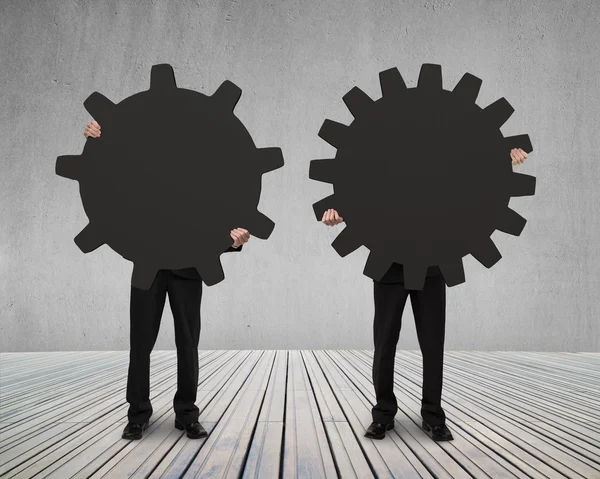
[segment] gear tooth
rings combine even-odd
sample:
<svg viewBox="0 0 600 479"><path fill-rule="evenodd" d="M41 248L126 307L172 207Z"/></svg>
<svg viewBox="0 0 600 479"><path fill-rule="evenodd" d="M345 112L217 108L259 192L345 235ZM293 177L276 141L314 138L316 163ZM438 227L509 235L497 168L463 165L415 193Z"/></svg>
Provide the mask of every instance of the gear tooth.
<svg viewBox="0 0 600 479"><path fill-rule="evenodd" d="M500 260L502 256L494 243L491 238L487 238L485 241L481 241L472 247L471 255L476 259L483 265L488 268L492 267L496 263Z"/></svg>
<svg viewBox="0 0 600 479"><path fill-rule="evenodd" d="M352 114L355 118L369 111L373 104L374 103L372 99L358 87L353 87L343 98L344 102Z"/></svg>
<svg viewBox="0 0 600 479"><path fill-rule="evenodd" d="M396 67L380 72L379 76L382 95L385 97L392 97L400 95L406 91L407 87L404 80Z"/></svg>
<svg viewBox="0 0 600 479"><path fill-rule="evenodd" d="M347 225L342 231L335 239L332 244L332 246L341 257L344 257L353 252L357 249L362 245L357 236Z"/></svg>
<svg viewBox="0 0 600 479"><path fill-rule="evenodd" d="M165 90L177 88L174 72L172 66L169 64L158 64L152 66L151 73L150 90Z"/></svg>
<svg viewBox="0 0 600 479"><path fill-rule="evenodd" d="M522 135L517 135L504 138L506 143L508 151L514 148L519 148L523 149L526 153L530 153L534 150L528 134L524 134Z"/></svg>
<svg viewBox="0 0 600 479"><path fill-rule="evenodd" d="M93 92L84 102L84 107L99 124L106 123L106 121L111 115L116 105L110 100L103 95L97 92Z"/></svg>
<svg viewBox="0 0 600 479"><path fill-rule="evenodd" d="M100 232L90 222L74 239L75 243L80 249L84 253L88 253L96 249L106 243L105 242Z"/></svg>
<svg viewBox="0 0 600 479"><path fill-rule="evenodd" d="M448 287L454 286L465 282L465 274L463 265L462 258L461 258L456 261L440 264L439 268L446 283Z"/></svg>
<svg viewBox="0 0 600 479"><path fill-rule="evenodd" d="M268 148L263 148L257 149L257 156L260 167L260 170L263 174L274 170L280 168L284 165L284 161L281 148L275 147L270 147Z"/></svg>
<svg viewBox="0 0 600 479"><path fill-rule="evenodd" d="M328 142L331 145L337 148L342 144L347 134L347 125L345 125L328 119L324 121L324 122L318 134L321 138Z"/></svg>
<svg viewBox="0 0 600 479"><path fill-rule="evenodd" d="M81 178L82 166L83 166L82 159L80 155L65 155L57 157L55 169L55 173L59 176L70 179L74 180L78 180Z"/></svg>
<svg viewBox="0 0 600 479"><path fill-rule="evenodd" d="M499 128L508 120L514 111L513 107L510 104L505 98L501 98L489 105L483 110L488 120L494 127Z"/></svg>
<svg viewBox="0 0 600 479"><path fill-rule="evenodd" d="M466 101L475 103L476 100L479 93L482 82L482 80L467 72L456 85L453 91L454 94L460 97Z"/></svg>
<svg viewBox="0 0 600 479"><path fill-rule="evenodd" d="M442 78L441 65L435 64L423 64L420 71L417 87L426 90L442 90Z"/></svg>
<svg viewBox="0 0 600 479"><path fill-rule="evenodd" d="M404 285L407 290L422 290L424 286L427 270L427 266L411 263L403 264Z"/></svg>
<svg viewBox="0 0 600 479"><path fill-rule="evenodd" d="M235 107L241 96L242 90L236 85L229 80L225 80L213 94L212 97L213 98L224 105L227 108L233 111Z"/></svg>
<svg viewBox="0 0 600 479"><path fill-rule="evenodd" d="M535 194L536 179L534 176L517 173L512 173L510 180L510 196L513 197L527 196L531 196Z"/></svg>
<svg viewBox="0 0 600 479"><path fill-rule="evenodd" d="M208 286L214 285L224 280L224 273L220 259L217 256L214 260L202 262L200 265L196 266L196 269L201 277L203 282Z"/></svg>
<svg viewBox="0 0 600 479"><path fill-rule="evenodd" d="M314 180L332 184L335 180L335 172L336 174L335 164L333 159L319 159L310 161L309 174L309 178Z"/></svg>
<svg viewBox="0 0 600 479"><path fill-rule="evenodd" d="M274 228L275 224L272 220L258 210L248 219L248 221L243 227L245 228L254 236L261 239L267 239L271 234Z"/></svg>
<svg viewBox="0 0 600 479"><path fill-rule="evenodd" d="M364 269L363 274L377 281L381 279L389 269L393 261L388 260L387 257L379 255L375 252L371 251L369 255Z"/></svg>
<svg viewBox="0 0 600 479"><path fill-rule="evenodd" d="M145 290L149 290L151 287L158 271L158 268L143 264L134 263L131 285L139 289Z"/></svg>
<svg viewBox="0 0 600 479"><path fill-rule="evenodd" d="M510 208L506 207L498 212L496 219L497 222L496 227L498 230L515 236L519 236L523 230L527 220Z"/></svg>
<svg viewBox="0 0 600 479"><path fill-rule="evenodd" d="M321 221L324 214L326 210L331 209L337 209L335 206L335 195L332 194L313 204L313 208L316 217L318 221Z"/></svg>

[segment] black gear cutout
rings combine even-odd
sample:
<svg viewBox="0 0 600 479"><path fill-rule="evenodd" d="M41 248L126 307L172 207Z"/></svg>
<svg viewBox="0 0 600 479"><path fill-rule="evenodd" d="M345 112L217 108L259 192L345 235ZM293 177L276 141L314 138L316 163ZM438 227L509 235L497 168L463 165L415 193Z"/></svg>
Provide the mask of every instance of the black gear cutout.
<svg viewBox="0 0 600 479"><path fill-rule="evenodd" d="M56 174L79 182L81 199L90 223L75 237L75 242L85 254L105 244L133 263L132 285L142 289L149 289L158 270L195 267L205 284L210 286L225 279L219 256L233 243L229 232L236 227L246 228L253 236L264 239L269 237L274 227L274 222L258 211L262 174L284 166L281 148L256 148L250 134L233 112L242 91L230 81L224 81L212 96L177 87L172 67L166 63L152 66L150 89L133 95L115 104L96 91L85 100L84 106L101 127L101 137L87 140L82 155L57 157Z"/></svg>
<svg viewBox="0 0 600 479"><path fill-rule="evenodd" d="M334 194L312 205L319 221L327 209L337 209L347 225L331 244L342 258L363 245L371 250L363 274L379 281L394 262L403 266L405 288L414 290L423 289L427 267L438 266L447 285L452 286L465 282L462 258L470 253L488 269L502 257L490 237L496 229L518 237L527 221L507 206L511 197L534 195L536 177L512 172L510 149L519 147L528 153L533 150L528 135L504 137L499 129L514 111L504 97L482 109L475 103L481 84L481 79L466 73L452 91L442 89L441 65L422 64L417 87L408 89L398 70L394 68L379 73L382 97L375 102L357 87L353 88L342 98L355 119L349 126L325 119L318 135L337 149L335 159L311 160L309 178L333 184Z"/></svg>

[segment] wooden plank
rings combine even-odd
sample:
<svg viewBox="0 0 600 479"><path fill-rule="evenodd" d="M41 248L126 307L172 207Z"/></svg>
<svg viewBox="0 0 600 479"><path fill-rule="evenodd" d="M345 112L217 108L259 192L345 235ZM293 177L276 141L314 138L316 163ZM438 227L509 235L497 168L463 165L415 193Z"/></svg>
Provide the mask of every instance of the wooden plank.
<svg viewBox="0 0 600 479"><path fill-rule="evenodd" d="M118 465L121 461L136 460L136 451L142 451L141 458L149 462L160 461L160 456L154 453L149 457L142 453L147 450L145 442L155 442L154 435L162 437L166 436L171 438L185 435L180 431L174 433L172 405L172 397L176 387L174 386L169 395L171 401L155 413L151 419L150 426L142 440L134 441L121 440L120 435L114 437L115 441L109 450L90 460L86 461L76 457L68 467L69 475L65 474L64 468L55 471L51 477L71 477L75 478L102 477L108 474L111 469ZM239 366L246 355L234 355L233 359L225 360L224 364L214 367L223 372L222 379L225 384L235 373L235 368ZM202 409L213 396L210 392L199 392L198 407ZM214 371L202 372L202 381L212 376Z"/></svg>
<svg viewBox="0 0 600 479"><path fill-rule="evenodd" d="M461 376L456 381L456 386L449 390L456 393L468 395L476 406L495 413L500 416L508 417L515 425L526 424L529 432L535 431L539 437L544 435L551 436L554 442L571 449L584 457L598 456L600 452L600 434L591 428L579 425L566 417L564 408L557 404L553 409L550 400L546 401L539 396L533 400L529 391L511 387L510 383L504 384L500 381L496 381L485 371L475 371L479 374L474 374L468 371L461 371ZM445 368L451 370L452 364ZM493 396L488 395L493 391Z"/></svg>
<svg viewBox="0 0 600 479"><path fill-rule="evenodd" d="M16 371L11 381L5 380L2 386L5 397L10 399L14 391L22 392L32 390L38 390L55 385L57 377L67 378L72 377L74 378L82 376L82 371L99 365L103 365L108 361L117 359L111 352L105 351L103 352L91 352L87 355L69 356L60 361L45 361L35 365L24 365L22 371Z"/></svg>
<svg viewBox="0 0 600 479"><path fill-rule="evenodd" d="M37 401L37 408L47 400L54 399L62 394L71 394L75 391L84 391L88 388L92 390L104 381L114 382L116 378L126 377L127 371L127 359L109 357L100 362L94 362L94 366L81 365L78 369L72 370L69 364L61 365L62 371L55 371L51 374L40 373L40 377L33 379L33 386L24 387L15 393L15 399L9 400L7 404L15 403L19 409ZM161 368L165 360L172 361L172 357L166 357L161 353L152 356L152 366ZM29 401L23 404L23 397Z"/></svg>
<svg viewBox="0 0 600 479"><path fill-rule="evenodd" d="M0 416L4 421L14 422L18 420L15 416L24 411L37 410L44 405L48 401L74 394L74 389L85 390L86 387L101 387L114 381L114 377L120 375L123 367L121 360L115 360L102 368L98 367L96 371L91 370L79 371L80 375L76 378L70 380L64 377L58 377L50 381L47 386L43 385L40 377L39 387L33 387L17 391L11 399L6 399L3 403Z"/></svg>
<svg viewBox="0 0 600 479"><path fill-rule="evenodd" d="M78 389L70 395L44 401L38 410L26 410L13 417L17 420L1 432L6 439L6 443L10 445L33 434L37 434L32 426L41 424L41 429L51 427L53 422L89 422L96 417L101 416L124 402L124 393L126 379L115 377L113 382L109 382L104 388L98 388L91 385L82 389ZM154 377L159 379L159 381L170 380L172 376L171 369L174 363L174 356L166 366L161 369ZM52 398L50 393L47 397Z"/></svg>
<svg viewBox="0 0 600 479"><path fill-rule="evenodd" d="M45 449L48 443L52 444L68 436L74 430L81 428L81 426L76 424L62 423L57 423L41 432L36 436L35 441L25 441L15 444L11 447L6 447L0 454L2 463L0 466L0 476L4 475L19 464L26 457L34 456Z"/></svg>
<svg viewBox="0 0 600 479"><path fill-rule="evenodd" d="M503 450L504 455L510 454L513 462L519 463L521 468L527 469L532 466L541 473L553 475L559 472L565 475L564 477L587 477L581 475L581 470L590 473L589 466L579 461L574 462L559 450L548 444L544 444L540 450L527 444L536 440L525 427L514 427L509 423L510 419L494 415L483 408L478 408L477 404L472 402L472 396L476 393L470 389L470 395L454 396L446 386L444 396L452 398L443 408L456 415L459 410L471 420L467 422L454 424L468 431L476 430L481 434L477 437L482 441L482 434L492 441L494 450ZM403 365L403 374L412 374L411 381L401 382L403 386L413 391L408 393L413 397L416 406L420 394L420 388L417 386L421 372L405 361ZM554 458L553 454L559 456L562 460L579 469L580 472L575 472ZM399 397L406 397L406 393L398 392ZM468 406L466 403L465 397L469 397ZM486 425L494 425L493 430ZM366 375L366 368L362 369ZM548 448L552 448L552 454Z"/></svg>
<svg viewBox="0 0 600 479"><path fill-rule="evenodd" d="M412 451L402 442L398 443L388 440L373 440L364 437L366 429L371 422L371 406L363 395L331 359L329 352L315 351L315 356L326 375L330 380L330 384L348 421L371 468L378 478L410 478L415 477L430 478L434 477Z"/></svg>
<svg viewBox="0 0 600 479"><path fill-rule="evenodd" d="M541 394L550 394L558 399L565 398L571 406L576 407L582 399L581 404L592 404L597 406L600 402L596 396L592 401L578 394L573 396L572 391L586 390L592 393L600 391L600 389L592 387L590 381L585 380L585 384L581 382L580 373L569 369L562 371L564 378L573 378L566 385L564 381L557 382L554 375L546 372L547 366L539 364L533 366L524 362L521 368L509 361L494 359L490 359L486 356L481 356L476 366L485 367L490 375L497 376L503 380L516 381L516 385ZM456 362L469 366L473 362L462 354L452 355L457 357Z"/></svg>
<svg viewBox="0 0 600 479"><path fill-rule="evenodd" d="M299 351L289 351L287 402L286 406L285 439L283 453L283 477L288 478L318 477L322 478L337 477L335 466L324 428L316 403L313 391L308 379L301 356Z"/></svg>
<svg viewBox="0 0 600 479"><path fill-rule="evenodd" d="M54 447L48 447L46 456L42 455L24 463L19 469L24 472L16 477L31 477L34 473L44 477L57 470L56 477L68 477L79 470L91 460L100 457L107 451L118 451L130 442L120 438L125 423L128 404L124 402L120 407L101 417L85 428L81 430L80 434L74 434L69 440L59 443ZM175 386L170 390L160 391L151 395L153 407L155 412L151 419L151 423L156 421L166 411L170 410ZM211 373L210 369L219 367L218 361L213 363L201 363L204 367L201 372L200 378L201 382L207 375ZM222 362L228 361L225 357Z"/></svg>
<svg viewBox="0 0 600 479"><path fill-rule="evenodd" d="M467 479L471 477L465 470L464 464L460 464L449 454L445 445L431 440L420 427L407 417L403 410L399 410L395 430L387 434L391 437L397 436L418 458L428 470L438 477L455 478L463 478ZM375 403L372 383L370 379L370 372L363 374L343 355L338 351L328 351L330 356L340 369L355 385L372 407Z"/></svg>
<svg viewBox="0 0 600 479"><path fill-rule="evenodd" d="M106 394L110 389L109 396L115 388L116 389L120 387L124 388L126 383L126 364L123 373L119 374L109 370L105 372L91 373L91 377L82 377L80 381L71 384L69 389L63 389L69 386L56 386L57 394L55 395L50 388L48 391L40 391L30 395L31 400L27 402L19 412L10 418L14 421L20 421L29 420L40 417L44 413L50 412L59 413L57 406L64 406L73 407L73 401L81 400L87 397L91 394ZM158 364L153 360L152 366L153 372L164 372L169 370L174 363L175 357L162 359ZM62 384L61 378L57 378L57 383ZM72 408L74 415L78 409ZM93 381L94 376L97 376L97 382ZM37 396L38 404L34 401Z"/></svg>
<svg viewBox="0 0 600 479"><path fill-rule="evenodd" d="M261 421L257 422L253 440L243 473L243 478L252 478L256 479L267 478L276 478L280 477L280 463L284 425L283 421Z"/></svg>
<svg viewBox="0 0 600 479"><path fill-rule="evenodd" d="M530 423L530 427L542 434L550 434L568 447L573 447L584 455L586 451L597 454L600 441L600 433L594 430L584 418L583 414L576 417L568 407L562 407L562 401L556 401L554 405L550 397L546 398L539 396L536 401L531 393L518 388L510 389L505 391L501 390L497 401L493 401L489 407L502 414L510 410L510 415L520 422ZM485 395L480 397L482 402L490 402L489 398ZM493 381L493 378L485 377L486 381ZM590 408L589 413L593 417L592 409Z"/></svg>
<svg viewBox="0 0 600 479"><path fill-rule="evenodd" d="M499 478L510 477L523 477L526 471L526 477L539 478L545 477L524 463L519 468L512 463L522 461L517 457L512 457L511 453L504 452L500 454L495 451L491 442L486 440L476 440L482 438L474 438L465 433L464 425L472 418L463 414L459 411L450 411L454 414L447 415L446 421L455 437L454 441L437 443L452 457L457 457L472 462L480 469L490 476ZM421 392L420 383L414 384L407 381L396 381L396 393L399 409L405 413L410 421L420 425L420 404ZM356 368L366 376L373 358L369 357L362 360L356 359ZM443 404L445 410L448 411L451 406ZM413 389L404 389L408 383ZM398 378L398 368L395 374ZM468 464L468 468L472 468L472 465Z"/></svg>
<svg viewBox="0 0 600 479"><path fill-rule="evenodd" d="M242 362L236 365L230 380L226 383L222 383L219 389L210 389L199 390L199 392L210 396L210 400L201 410L200 421L209 433L208 438L191 440L184 435L178 447L168 453L158 467L153 470L150 476L143 476L153 478L178 478L183 476L191 466L215 428L257 365L264 352L258 351L242 352L246 355Z"/></svg>
<svg viewBox="0 0 600 479"><path fill-rule="evenodd" d="M192 477L237 478L242 475L245 460L264 398L273 367L275 354L271 351L265 352L220 419L196 457L190 465L186 475Z"/></svg>
<svg viewBox="0 0 600 479"><path fill-rule="evenodd" d="M114 457L97 472L93 477L112 477L126 472L126 477L147 477L150 473L168 465L165 461L169 456L178 453L189 439L186 437L185 433L174 428L174 415L171 402L161 412L162 425L158 431L149 431L140 443ZM217 389L198 389L197 404L201 413L214 398L221 388L226 386L238 369L249 356L249 352L231 351L220 351L218 361L209 369L205 368L200 370L199 381L201 386L217 377L221 385L215 385ZM170 398L176 389L176 383L171 388ZM201 415L200 420L209 431L211 426L203 422ZM86 477L82 475L86 471L85 469L80 472L81 477ZM144 445L140 444L144 441L148 442Z"/></svg>
<svg viewBox="0 0 600 479"><path fill-rule="evenodd" d="M154 415L142 441L121 440L128 405L124 398L128 351L27 353L0 353L0 476L10 479L35 478L190 477L316 477L401 478L405 477L546 478L600 479L600 353L559 353L511 351L451 351L445 353L443 404L455 441L435 443L420 428L422 364L420 351L397 351L395 385L399 406L395 429L382 442L364 438L374 400L371 378L372 351L200 351L200 374L197 403L210 437L192 441L173 427L172 397L176 389L176 351L155 351L152 356L151 393Z"/></svg>
<svg viewBox="0 0 600 479"><path fill-rule="evenodd" d="M0 378L0 384L4 385L4 379L15 372L19 375L28 370L37 370L42 366L46 366L58 362L64 362L66 358L71 358L75 360L88 359L90 354L96 353L99 355L112 353L107 351L98 351L92 352L84 351L65 351L63 352L33 352L11 353L0 353L0 372L2 372L2 378Z"/></svg>
<svg viewBox="0 0 600 479"><path fill-rule="evenodd" d="M559 376L566 377L570 377L570 373L574 373L576 380L580 379L600 387L600 359L596 356L584 356L579 353L565 354L560 354L546 352L520 351L482 351L482 356L517 365L535 364L538 367L543 367L546 372L553 373L558 373ZM586 381L589 379L593 381Z"/></svg>
<svg viewBox="0 0 600 479"><path fill-rule="evenodd" d="M471 437L463 433L460 428L453 428L455 422L454 418L447 418L447 422L453 432L454 440L450 442L441 442L437 443L453 460L467 471L474 477L480 477L507 478L522 477L522 473L509 462L481 442L473 441ZM420 398L421 390L419 385L408 397L405 389L396 392L399 409L406 417L399 421L410 425L410 430L415 431L420 428L422 421L420 414ZM341 354L353 355L349 359L366 378L369 371L370 373L372 359L361 356L360 351L349 351ZM428 441L422 435L418 433L422 440Z"/></svg>
<svg viewBox="0 0 600 479"><path fill-rule="evenodd" d="M521 388L531 393L544 397L549 395L558 401L562 398L567 401L569 406L576 410L579 394L572 395L571 391L584 389L590 391L595 391L595 388L585 387L577 380L577 374L566 373L565 378L572 376L572 381L565 380L558 381L546 375L539 369L535 371L530 368L522 368L497 360L488 360L485 356L476 353L470 356L460 352L454 352L447 356L458 368L467 369L472 371L484 369L488 376L492 376L503 384L512 384L513 388ZM596 400L595 405L599 404Z"/></svg>
<svg viewBox="0 0 600 479"><path fill-rule="evenodd" d="M254 434L243 473L243 478L248 479L252 478L256 479L272 477L279 477L281 451L283 439L283 433L288 355L287 351L278 351L274 363L273 369Z"/></svg>
<svg viewBox="0 0 600 479"><path fill-rule="evenodd" d="M315 392L316 401L322 418L338 471L341 477L347 478L354 477L360 479L374 476L359 444L338 401L312 351L304 351L302 355L310 381Z"/></svg>

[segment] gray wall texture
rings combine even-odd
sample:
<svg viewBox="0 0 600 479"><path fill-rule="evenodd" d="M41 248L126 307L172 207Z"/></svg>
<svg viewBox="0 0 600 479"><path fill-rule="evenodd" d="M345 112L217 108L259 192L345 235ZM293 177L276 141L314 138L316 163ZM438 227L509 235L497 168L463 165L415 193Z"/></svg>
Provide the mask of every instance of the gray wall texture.
<svg viewBox="0 0 600 479"><path fill-rule="evenodd" d="M92 91L99 91L116 102L148 87L151 65L166 62L173 65L179 86L210 94L227 78L244 90L234 113L246 124L258 147L281 146L286 167L265 175L260 209L277 223L270 240L252 239L242 253L221 256L227 280L203 291L201 348L372 348L373 284L362 272L368 252L364 247L342 260L329 245L344 226L328 228L314 220L311 204L332 192L330 185L308 180L309 160L334 156L336 150L316 135L326 117L347 124L353 120L341 97L354 86L379 99L378 73L396 65L410 86L415 86L421 63L441 63L445 89L451 89L466 71L484 79L478 102L482 107L504 96L517 110L502 129L506 136L528 132L536 149L518 171L537 176L537 195L511 200L511 207L529 220L520 238L497 232L492 236L504 258L489 271L470 256L464 259L467 282L448 290L446 349L600 351L600 217L596 211L600 198L599 128L600 124L600 5L597 1L545 0L299 1L122 1L0 1L0 158L0 349L4 351L83 350L119 350L129 348L129 298L131 265L106 246L84 256L72 240L87 223L75 182L54 175L55 156L82 152L84 125L91 119L81 104ZM407 302L399 348L418 349L411 307ZM174 349L172 316L167 305L156 349Z"/></svg>

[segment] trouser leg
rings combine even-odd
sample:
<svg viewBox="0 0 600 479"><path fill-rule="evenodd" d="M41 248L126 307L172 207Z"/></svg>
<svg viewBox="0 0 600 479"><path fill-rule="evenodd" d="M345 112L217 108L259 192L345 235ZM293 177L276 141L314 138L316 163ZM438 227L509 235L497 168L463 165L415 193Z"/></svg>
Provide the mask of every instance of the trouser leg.
<svg viewBox="0 0 600 479"><path fill-rule="evenodd" d="M201 325L200 311L202 292L202 280L188 279L180 277L170 273L168 277L168 288L170 305L173 312L177 353L177 389L173 402L176 419L184 424L197 421L199 416L199 409L195 404L197 393L199 369L198 362L198 348Z"/></svg>
<svg viewBox="0 0 600 479"><path fill-rule="evenodd" d="M422 404L421 411L422 418L430 425L445 424L445 414L441 406L443 375L443 365L445 330L446 288L445 282L441 276L427 277L423 290L417 291L411 291L411 302L415 318L416 329L423 360Z"/></svg>
<svg viewBox="0 0 600 479"><path fill-rule="evenodd" d="M397 411L397 402L394 393L394 365L396 348L401 328L402 315L408 294L402 283L380 283L374 282L374 300L375 304L374 327L374 355L372 372L377 404L372 409L373 422L388 423L394 419Z"/></svg>
<svg viewBox="0 0 600 479"><path fill-rule="evenodd" d="M166 280L165 271L161 270L157 274L150 290L142 290L132 286L130 304L130 351L126 398L129 404L128 417L129 422L142 423L148 421L153 412L150 400L150 356L158 335L162 313L164 308L166 293Z"/></svg>

